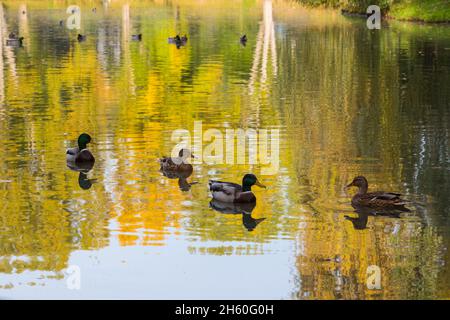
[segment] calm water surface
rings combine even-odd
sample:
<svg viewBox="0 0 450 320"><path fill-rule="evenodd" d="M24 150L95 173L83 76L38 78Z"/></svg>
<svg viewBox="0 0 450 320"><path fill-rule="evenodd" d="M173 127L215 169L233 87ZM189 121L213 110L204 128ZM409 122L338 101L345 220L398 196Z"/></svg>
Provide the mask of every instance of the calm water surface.
<svg viewBox="0 0 450 320"><path fill-rule="evenodd" d="M68 17L64 4L52 1L5 1L0 8L0 291L0 298L228 298L339 299L450 298L450 153L450 27L391 22L378 31L367 30L364 20L346 18L333 11L311 11L280 1L113 1L92 12L91 1L81 2L82 16L81 33L88 35L84 43L76 42L76 32L59 26L59 21ZM156 159L172 150L171 134L174 129L194 130L194 121L202 121L204 128L260 128L280 130L280 169L276 175L262 175L260 165L196 164L188 182L198 182L188 189L183 182L161 175ZM254 172L269 189L255 189L258 200L250 215L224 214L212 209L206 181L212 178L239 182L244 173ZM411 212L395 216L366 216L355 213L349 203L354 190L343 189L355 175L366 175L372 188L402 192L411 203ZM66 167L65 148L73 146L80 132L89 132L94 140L95 168L85 176ZM371 264L381 267L381 290L369 290L366 285L366 270ZM81 273L81 290L68 290L68 266L79 266ZM23 48L6 47L6 38L12 30L25 36ZM190 36L187 45L178 49L166 39L178 33ZM247 33L249 40L245 47L239 44L239 35ZM143 33L143 42L130 41L131 34Z"/></svg>

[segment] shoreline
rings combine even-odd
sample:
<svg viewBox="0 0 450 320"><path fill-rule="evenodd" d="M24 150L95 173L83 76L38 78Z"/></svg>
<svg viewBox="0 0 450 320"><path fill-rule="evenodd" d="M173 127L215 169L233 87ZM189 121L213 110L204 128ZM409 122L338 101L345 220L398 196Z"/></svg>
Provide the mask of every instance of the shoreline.
<svg viewBox="0 0 450 320"><path fill-rule="evenodd" d="M450 27L450 20L434 21L426 21L422 19L415 18L407 19L400 19L390 15L387 13L381 15L384 20L391 20L401 22L406 22L418 24L429 25L449 25ZM367 18L370 16L366 13L358 12L354 12L344 9L340 9L340 13L344 16L346 17L361 18Z"/></svg>
<svg viewBox="0 0 450 320"><path fill-rule="evenodd" d="M446 25L450 24L450 0L429 0L425 1L417 0L395 0L373 0L373 5L379 5L383 19L404 22L409 22L434 25L432 24ZM367 5L355 0L295 0L300 4L306 7L319 7L339 9L342 15L352 17L367 17Z"/></svg>

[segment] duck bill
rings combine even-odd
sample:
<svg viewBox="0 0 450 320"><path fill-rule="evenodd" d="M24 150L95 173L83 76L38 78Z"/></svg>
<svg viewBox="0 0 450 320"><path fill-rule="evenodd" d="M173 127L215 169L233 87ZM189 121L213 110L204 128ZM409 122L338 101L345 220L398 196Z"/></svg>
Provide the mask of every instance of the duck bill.
<svg viewBox="0 0 450 320"><path fill-rule="evenodd" d="M353 186L353 182L349 184L344 188L349 188Z"/></svg>
<svg viewBox="0 0 450 320"><path fill-rule="evenodd" d="M255 184L257 186L261 187L262 188L266 188L266 186L262 184L257 180Z"/></svg>

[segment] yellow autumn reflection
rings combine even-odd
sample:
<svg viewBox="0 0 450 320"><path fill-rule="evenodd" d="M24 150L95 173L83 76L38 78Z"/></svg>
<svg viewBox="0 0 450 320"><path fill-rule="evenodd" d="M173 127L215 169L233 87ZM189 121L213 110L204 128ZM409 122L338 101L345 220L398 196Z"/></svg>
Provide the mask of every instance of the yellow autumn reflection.
<svg viewBox="0 0 450 320"><path fill-rule="evenodd" d="M158 247L162 253L174 246L189 254L190 262L208 255L211 259L250 256L250 269L259 269L257 257L266 255L275 261L283 254L288 254L289 283L284 292L293 299L386 299L450 298L449 218L449 134L450 28L443 26L422 26L392 22L384 32L369 32L362 20L345 18L333 11L304 9L294 2L270 0L232 1L128 1L122 0L97 2L95 12L92 1L78 1L82 13L81 30L69 30L59 24L67 18L65 1L3 1L0 9L0 273L17 276L13 284L0 282L0 293L15 289L26 272L51 273L58 278L76 253L88 251L94 255L109 248ZM173 130L186 129L194 136L194 122L202 121L203 131L214 128L224 133L226 129L280 129L280 168L276 175L261 175L262 164L195 164L187 183L161 174L157 158L170 153L175 143L171 138ZM367 176L371 189L402 192L411 203L411 212L396 216L358 215L349 204L354 190L343 189L357 174ZM253 189L258 201L250 213L230 212L212 204L206 187L210 178L239 183L247 172L254 172L268 189ZM97 158L93 170L83 175L66 167L65 149L74 146L80 132L89 132L95 143L89 146ZM381 268L381 290L367 289L367 268L373 264ZM7 47L6 40L11 31L26 37L22 48ZM188 45L178 48L166 40L177 34L189 36ZM249 40L243 47L238 38L245 33ZM141 33L143 41L132 41L131 35ZM78 32L87 36L85 42L76 41Z"/></svg>

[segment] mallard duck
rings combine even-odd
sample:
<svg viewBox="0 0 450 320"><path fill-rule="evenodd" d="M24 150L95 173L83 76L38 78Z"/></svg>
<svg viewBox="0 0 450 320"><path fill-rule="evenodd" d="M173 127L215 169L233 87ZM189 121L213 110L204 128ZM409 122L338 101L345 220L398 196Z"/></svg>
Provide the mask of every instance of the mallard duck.
<svg viewBox="0 0 450 320"><path fill-rule="evenodd" d="M10 33L9 36L9 37L6 41L6 45L9 46L22 46L24 38L25 37L17 37L14 33Z"/></svg>
<svg viewBox="0 0 450 320"><path fill-rule="evenodd" d="M135 41L141 41L142 39L142 34L134 34L136 35L132 35L132 40Z"/></svg>
<svg viewBox="0 0 450 320"><path fill-rule="evenodd" d="M166 172L175 171L184 172L188 172L192 173L193 168L191 164L186 161L189 158L195 158L195 156L191 154L190 150L188 149L181 149L179 152L179 156L174 158L170 157L164 157L160 159L159 158L160 167L161 165L160 170Z"/></svg>
<svg viewBox="0 0 450 320"><path fill-rule="evenodd" d="M252 231L262 222L267 218L256 218L256 219L251 216L252 212L256 206L256 202L244 203L228 203L220 201L214 199L210 201L210 208L223 214L242 214L242 222L245 227L248 231Z"/></svg>
<svg viewBox="0 0 450 320"><path fill-rule="evenodd" d="M358 187L358 191L353 197L351 202L353 207L356 208L362 207L379 209L392 210L398 210L406 212L411 211L403 206L408 202L400 198L401 194L397 193L392 193L383 191L379 191L367 193L368 189L368 182L366 178L362 176L358 176L346 187L348 188L353 186Z"/></svg>
<svg viewBox="0 0 450 320"><path fill-rule="evenodd" d="M91 142L91 138L89 134L84 133L79 136L78 141L78 147L71 148L67 149L66 158L67 162L75 163L78 167L83 166L90 167L92 168L95 159L91 152L87 148L87 144Z"/></svg>
<svg viewBox="0 0 450 320"><path fill-rule="evenodd" d="M77 36L77 40L80 42L82 42L86 40L87 36L85 35L78 34Z"/></svg>
<svg viewBox="0 0 450 320"><path fill-rule="evenodd" d="M181 42L181 39L179 35L178 34L174 37L170 37L168 38L168 42L171 44L176 44L177 42Z"/></svg>
<svg viewBox="0 0 450 320"><path fill-rule="evenodd" d="M241 185L229 182L224 182L212 180L209 181L209 188L212 193L213 199L220 201L229 203L233 202L240 203L246 203L255 202L257 197L252 193L251 188L254 185L264 188L266 187L260 183L254 174L246 174L243 178L242 183L242 187Z"/></svg>
<svg viewBox="0 0 450 320"><path fill-rule="evenodd" d="M186 45L187 40L187 36L186 35L182 37L181 38L178 34L174 37L169 37L168 39L168 43L173 44L175 44L178 49L182 46Z"/></svg>
<svg viewBox="0 0 450 320"><path fill-rule="evenodd" d="M240 42L245 45L247 41L247 37L245 33L244 35L240 37Z"/></svg>

